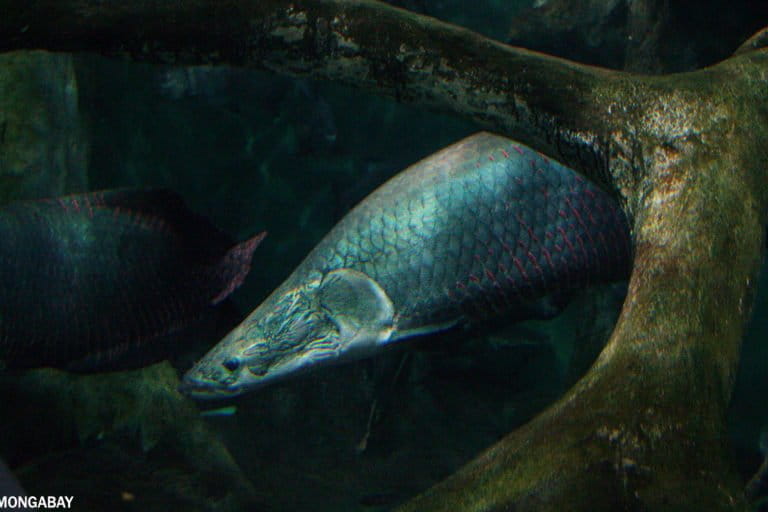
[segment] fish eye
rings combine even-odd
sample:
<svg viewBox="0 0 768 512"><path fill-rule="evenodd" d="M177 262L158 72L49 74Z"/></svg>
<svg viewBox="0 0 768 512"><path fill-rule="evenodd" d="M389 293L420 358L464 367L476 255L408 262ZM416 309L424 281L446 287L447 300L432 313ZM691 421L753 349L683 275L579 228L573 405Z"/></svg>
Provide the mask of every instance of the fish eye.
<svg viewBox="0 0 768 512"><path fill-rule="evenodd" d="M240 366L241 362L238 358L232 358L223 362L222 364L226 370L230 371L228 372L233 372L237 370Z"/></svg>

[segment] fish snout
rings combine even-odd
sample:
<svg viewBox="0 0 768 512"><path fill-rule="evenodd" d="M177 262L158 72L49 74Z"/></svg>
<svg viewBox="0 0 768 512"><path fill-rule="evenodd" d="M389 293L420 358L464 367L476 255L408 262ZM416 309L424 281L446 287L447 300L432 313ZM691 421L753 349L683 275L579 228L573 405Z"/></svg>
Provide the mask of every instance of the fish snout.
<svg viewBox="0 0 768 512"><path fill-rule="evenodd" d="M191 397L200 399L232 396L238 393L236 386L238 375L243 366L239 358L229 358L218 364L198 364L189 370L184 376L178 388L179 392Z"/></svg>
<svg viewBox="0 0 768 512"><path fill-rule="evenodd" d="M180 394L194 398L195 398L195 393L204 388L192 379L185 375L182 379L177 388L177 390Z"/></svg>

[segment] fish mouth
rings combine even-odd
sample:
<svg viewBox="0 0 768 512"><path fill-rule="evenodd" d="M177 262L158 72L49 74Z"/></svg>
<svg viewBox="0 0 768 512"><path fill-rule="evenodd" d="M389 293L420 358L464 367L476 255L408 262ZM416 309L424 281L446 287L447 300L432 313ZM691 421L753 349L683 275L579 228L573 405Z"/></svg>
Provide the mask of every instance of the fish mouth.
<svg viewBox="0 0 768 512"><path fill-rule="evenodd" d="M242 393L241 386L227 386L208 381L200 380L186 374L177 388L180 393L191 398L201 400L207 400L231 398Z"/></svg>

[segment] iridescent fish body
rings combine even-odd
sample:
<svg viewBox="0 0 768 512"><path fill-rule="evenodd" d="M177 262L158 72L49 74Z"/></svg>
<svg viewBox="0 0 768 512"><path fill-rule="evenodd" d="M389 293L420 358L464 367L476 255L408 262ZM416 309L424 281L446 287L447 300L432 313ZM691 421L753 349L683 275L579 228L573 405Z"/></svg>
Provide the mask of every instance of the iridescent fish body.
<svg viewBox="0 0 768 512"><path fill-rule="evenodd" d="M374 355L392 342L494 317L519 320L533 316L542 297L554 295L562 297L589 284L624 279L629 275L632 255L629 225L620 207L610 195L569 169L512 140L482 132L461 141L421 161L392 178L355 207L327 235L279 288L186 374L182 388L199 398L230 396L318 367Z"/></svg>

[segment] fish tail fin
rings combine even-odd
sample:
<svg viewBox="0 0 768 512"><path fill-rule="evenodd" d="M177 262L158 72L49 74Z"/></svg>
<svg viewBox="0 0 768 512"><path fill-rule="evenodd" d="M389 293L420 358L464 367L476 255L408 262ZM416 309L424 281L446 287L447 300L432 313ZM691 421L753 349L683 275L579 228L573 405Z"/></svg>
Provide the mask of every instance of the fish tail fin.
<svg viewBox="0 0 768 512"><path fill-rule="evenodd" d="M219 263L219 270L224 286L222 290L211 300L211 304L215 305L221 302L243 283L250 270L253 253L265 237L267 233L264 231L230 248Z"/></svg>

